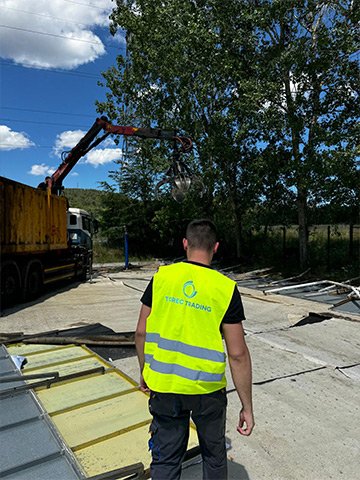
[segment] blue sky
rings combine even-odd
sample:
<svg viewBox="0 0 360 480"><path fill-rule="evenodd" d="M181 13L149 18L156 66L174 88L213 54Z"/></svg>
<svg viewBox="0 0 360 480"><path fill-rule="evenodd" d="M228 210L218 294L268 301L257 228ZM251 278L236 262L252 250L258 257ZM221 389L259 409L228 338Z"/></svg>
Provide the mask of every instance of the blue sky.
<svg viewBox="0 0 360 480"><path fill-rule="evenodd" d="M109 17L113 4L111 0L30 0L0 0L1 15L0 26L0 175L35 187L61 163L60 153L73 147L90 127L97 117L95 101L105 99L106 89L97 85L103 71L115 64L117 55L124 53L125 41L122 35L112 37L109 33ZM65 188L99 188L99 182L108 179L108 171L115 168L114 160L121 158L121 150L108 142L99 146L80 161L64 181Z"/></svg>

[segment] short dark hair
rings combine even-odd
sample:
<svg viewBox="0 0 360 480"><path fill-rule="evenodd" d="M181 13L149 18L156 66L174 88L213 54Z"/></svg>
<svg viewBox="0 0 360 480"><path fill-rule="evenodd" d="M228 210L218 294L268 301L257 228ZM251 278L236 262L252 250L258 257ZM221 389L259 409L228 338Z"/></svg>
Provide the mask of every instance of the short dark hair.
<svg viewBox="0 0 360 480"><path fill-rule="evenodd" d="M211 220L207 219L197 219L190 222L187 227L186 232L186 238L187 238L189 247L193 249L205 250L209 252L213 249L217 241L217 230L215 224Z"/></svg>

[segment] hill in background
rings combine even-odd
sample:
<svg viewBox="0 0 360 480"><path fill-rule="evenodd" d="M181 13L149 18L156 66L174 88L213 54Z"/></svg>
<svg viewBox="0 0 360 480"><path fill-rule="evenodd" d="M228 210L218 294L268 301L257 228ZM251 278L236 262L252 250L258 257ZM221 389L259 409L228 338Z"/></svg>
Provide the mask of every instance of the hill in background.
<svg viewBox="0 0 360 480"><path fill-rule="evenodd" d="M87 211L93 215L97 220L100 220L102 215L103 210L102 201L106 193L103 191L92 189L65 188L64 193L67 198L69 202L70 207L83 209Z"/></svg>

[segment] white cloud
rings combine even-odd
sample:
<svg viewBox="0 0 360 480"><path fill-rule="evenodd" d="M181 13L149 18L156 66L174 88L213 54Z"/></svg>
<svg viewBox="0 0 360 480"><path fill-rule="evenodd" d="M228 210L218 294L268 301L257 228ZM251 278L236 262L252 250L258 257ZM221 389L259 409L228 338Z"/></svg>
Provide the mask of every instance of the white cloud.
<svg viewBox="0 0 360 480"><path fill-rule="evenodd" d="M0 57L10 59L19 64L32 67L73 69L80 65L92 62L105 53L105 47L98 35L93 30L99 27L107 27L109 23L109 15L114 5L111 0L96 0L91 7L88 2L72 2L65 0L38 0L34 1L14 0L4 0L1 5L2 19L1 23L7 27L0 29Z"/></svg>
<svg viewBox="0 0 360 480"><path fill-rule="evenodd" d="M63 151L69 150L75 146L81 139L85 134L85 132L81 130L75 130L73 131L65 131L57 135L53 151L56 155L60 157Z"/></svg>
<svg viewBox="0 0 360 480"><path fill-rule="evenodd" d="M115 160L122 158L122 150L119 148L96 148L90 151L80 162L92 165L96 168L97 166L109 163ZM61 158L62 151L68 151L78 143L85 134L85 132L81 130L75 130L73 131L65 131L57 135L54 148L53 149L54 154ZM104 140L103 145L107 147L115 146L115 142L109 137Z"/></svg>
<svg viewBox="0 0 360 480"><path fill-rule="evenodd" d="M39 176L43 176L43 177L54 174L55 168L44 164L35 164L33 165L32 165L31 169L28 173L32 175Z"/></svg>
<svg viewBox="0 0 360 480"><path fill-rule="evenodd" d="M0 150L5 150L5 151L17 149L22 149L29 148L35 144L29 139L25 133L21 132L14 132L8 127L4 125L0 125Z"/></svg>
<svg viewBox="0 0 360 480"><path fill-rule="evenodd" d="M122 158L122 151L119 147L114 149L98 149L91 151L86 155L85 159L85 163L90 164L96 167L99 165L107 164L115 160L118 160Z"/></svg>
<svg viewBox="0 0 360 480"><path fill-rule="evenodd" d="M101 144L103 148L106 147L115 147L116 145L115 141L114 140L110 135L109 137L105 138L103 142Z"/></svg>

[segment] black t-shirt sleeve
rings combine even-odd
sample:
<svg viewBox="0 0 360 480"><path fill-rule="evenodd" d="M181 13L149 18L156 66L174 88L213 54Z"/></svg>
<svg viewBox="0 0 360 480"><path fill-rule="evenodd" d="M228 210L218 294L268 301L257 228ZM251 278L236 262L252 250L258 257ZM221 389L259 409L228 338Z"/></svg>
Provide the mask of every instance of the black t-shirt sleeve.
<svg viewBox="0 0 360 480"><path fill-rule="evenodd" d="M152 297L153 281L153 277L147 286L140 300L142 303L150 308L152 307Z"/></svg>
<svg viewBox="0 0 360 480"><path fill-rule="evenodd" d="M241 322L241 321L245 320L244 310L241 298L240 293L236 285L235 285L233 294L228 308L223 318L222 323L232 324Z"/></svg>

